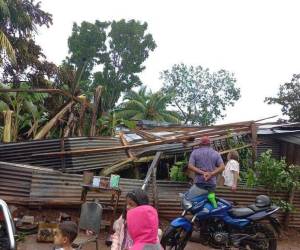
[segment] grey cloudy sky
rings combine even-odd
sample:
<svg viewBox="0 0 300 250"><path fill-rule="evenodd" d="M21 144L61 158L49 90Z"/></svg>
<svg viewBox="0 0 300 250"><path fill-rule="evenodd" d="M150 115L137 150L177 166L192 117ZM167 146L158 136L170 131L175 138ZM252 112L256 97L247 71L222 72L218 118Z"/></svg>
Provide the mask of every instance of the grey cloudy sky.
<svg viewBox="0 0 300 250"><path fill-rule="evenodd" d="M71 32L73 22L101 20L137 19L148 23L148 29L153 36L158 46L145 63L146 69L141 75L143 82L154 90L159 89L162 83L159 79L159 72L169 68L176 63L183 63L203 66L216 70L223 68L234 72L241 90L242 97L233 108L229 108L226 112L227 116L222 122L228 122L257 119L274 115L281 115L280 107L267 105L263 101L265 97L275 95L280 84L291 79L293 73L300 73L300 32L300 1L253 0L249 1L233 0L165 0L161 1L129 0L42 0L42 8L53 14L54 24L50 29L41 29L37 38L49 60L59 63L67 54L67 39Z"/></svg>

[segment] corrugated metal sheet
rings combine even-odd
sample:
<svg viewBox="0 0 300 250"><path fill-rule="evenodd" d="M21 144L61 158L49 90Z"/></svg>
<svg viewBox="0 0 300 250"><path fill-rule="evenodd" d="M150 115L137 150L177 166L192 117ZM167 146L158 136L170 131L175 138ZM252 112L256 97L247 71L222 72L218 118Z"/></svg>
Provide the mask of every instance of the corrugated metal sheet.
<svg viewBox="0 0 300 250"><path fill-rule="evenodd" d="M56 204L80 204L82 175L76 175L53 173L46 176L40 173L34 173L32 183L30 197L31 202L37 204L41 203ZM188 184L168 181L157 181L159 204L159 212L160 216L167 219L171 219L179 215L182 211L180 205L180 200L179 193L184 193L188 188ZM257 195L268 193L263 189L255 189L240 187L238 192L233 193L229 188L217 188L217 195L229 201L237 202L239 206L246 206L253 203ZM122 194L120 202L120 209L124 207L126 193L136 188L140 188L143 182L142 180L128 179L121 178L120 187L122 190ZM106 193L91 193L88 194L88 199L98 199L103 203L109 203L110 195ZM287 199L287 194L283 193L278 193L272 197L275 199ZM148 190L150 199L152 200L152 195L151 184ZM300 211L294 215L296 216L300 215ZM294 222L293 226L297 226Z"/></svg>
<svg viewBox="0 0 300 250"><path fill-rule="evenodd" d="M1 176L0 189L0 193L1 197L12 203L17 203L33 205L62 205L66 206L75 205L80 205L82 175L74 174L68 174L53 170L45 170L40 168L22 165L0 162L0 172ZM159 204L159 213L162 218L171 219L181 214L180 200L179 193L185 192L188 188L187 183L182 183L167 181L157 181ZM240 187L237 192L233 193L229 188L217 188L217 195L230 201L235 201L241 206L245 206L253 203L257 195L267 193L267 191L262 189L255 189ZM127 192L133 189L142 187L143 180L127 179L122 178L120 184L122 191L121 201L119 207L121 210L125 203L125 196ZM295 227L300 227L300 191L295 194L295 203L296 211L292 214L290 226ZM109 203L110 197L109 193L88 193L88 199L98 199L103 203ZM272 197L278 199L286 199L288 194L282 193L278 193ZM149 195L152 199L151 183L149 189Z"/></svg>
<svg viewBox="0 0 300 250"><path fill-rule="evenodd" d="M55 139L57 140L41 140L25 142L2 144L0 144L0 159L7 162L27 164L37 166L58 169L62 169L63 162L67 172L81 172L84 170L100 169L113 164L128 157L125 150L119 150L112 153L107 153L88 155L65 156L64 159L57 157L32 157L32 154L56 152L61 150L61 140ZM64 150L72 150L86 148L94 148L122 146L118 138L107 137L93 138L78 137L80 138L68 138L64 139Z"/></svg>
<svg viewBox="0 0 300 250"><path fill-rule="evenodd" d="M4 162L0 162L0 197L20 198L25 199L29 199L31 187L33 171L39 170L40 172L44 171L42 169L34 167L23 165L8 163Z"/></svg>
<svg viewBox="0 0 300 250"><path fill-rule="evenodd" d="M261 156L260 155L268 150L272 150L272 156L277 159L280 159L281 157L280 146L280 142L274 138L270 136L266 136L262 135L258 137L259 143L257 147L257 156Z"/></svg>
<svg viewBox="0 0 300 250"><path fill-rule="evenodd" d="M110 152L98 154L79 155L69 156L70 158L71 166L68 166L66 170L68 172L81 172L84 170L88 170L99 169L107 167L122 160L124 160L128 157L125 150L115 150L114 152ZM107 137L103 137L99 138L67 138L65 145L65 150L69 151L70 150L96 148L100 148L115 147L122 146L121 142L120 142L119 138Z"/></svg>
<svg viewBox="0 0 300 250"><path fill-rule="evenodd" d="M0 160L13 163L29 164L29 165L49 167L56 168L60 168L61 164L61 160L56 157L51 157L47 158L43 157L37 157L33 158L31 155L35 152L42 153L47 153L55 151L61 151L60 140L36 140L38 141L22 142L14 143L0 144Z"/></svg>

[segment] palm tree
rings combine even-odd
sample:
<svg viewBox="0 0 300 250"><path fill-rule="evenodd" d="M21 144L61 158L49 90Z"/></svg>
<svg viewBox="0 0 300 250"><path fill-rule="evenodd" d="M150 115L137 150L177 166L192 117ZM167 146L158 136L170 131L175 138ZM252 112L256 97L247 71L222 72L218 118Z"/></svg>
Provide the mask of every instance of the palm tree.
<svg viewBox="0 0 300 250"><path fill-rule="evenodd" d="M164 122L179 123L180 119L178 114L174 111L167 110L167 107L171 100L172 96L163 94L159 91L153 94L152 91L147 91L147 87L142 87L137 91L130 90L124 97L124 102L120 105L118 110L116 112L117 117L129 120L148 120Z"/></svg>
<svg viewBox="0 0 300 250"><path fill-rule="evenodd" d="M0 50L1 52L5 51L9 59L13 62L15 62L16 61L15 52L12 45L4 31L3 31L1 27L0 32ZM7 20L11 21L11 15L10 8L12 3L10 3L7 1L0 1L0 9L1 25L2 28L2 25L7 25Z"/></svg>
<svg viewBox="0 0 300 250"><path fill-rule="evenodd" d="M0 51L6 51L7 54L9 58L12 62L14 62L16 61L15 52L9 40L2 30L0 30Z"/></svg>

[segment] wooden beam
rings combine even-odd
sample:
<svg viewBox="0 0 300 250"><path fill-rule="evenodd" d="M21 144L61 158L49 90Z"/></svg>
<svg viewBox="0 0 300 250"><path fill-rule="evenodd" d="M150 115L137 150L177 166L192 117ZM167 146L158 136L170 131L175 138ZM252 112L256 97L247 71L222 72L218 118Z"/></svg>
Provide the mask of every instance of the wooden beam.
<svg viewBox="0 0 300 250"><path fill-rule="evenodd" d="M152 186L153 200L153 204L155 208L156 208L158 212L159 210L159 201L158 197L157 180L157 166L159 162L159 160L156 165L154 167L152 173Z"/></svg>
<svg viewBox="0 0 300 250"><path fill-rule="evenodd" d="M85 113L87 105L87 100L85 96L81 96L83 97L79 97L81 98L83 102L82 101L81 106L79 114L78 131L78 136L84 136L84 125Z"/></svg>
<svg viewBox="0 0 300 250"><path fill-rule="evenodd" d="M6 143L11 142L12 138L12 115L14 112L10 110L6 110L8 111L3 111L4 121L3 138L3 142Z"/></svg>
<svg viewBox="0 0 300 250"><path fill-rule="evenodd" d="M147 174L145 178L142 186L142 190L146 190L148 183L149 182L154 168L156 168L159 162L162 155L162 152L156 152L155 156L148 170Z"/></svg>
<svg viewBox="0 0 300 250"><path fill-rule="evenodd" d="M133 162L134 158L127 158L129 159L125 159L125 160L118 163L108 168L103 169L100 173L101 176L108 176L113 173L116 173L127 168L129 168L131 163Z"/></svg>
<svg viewBox="0 0 300 250"><path fill-rule="evenodd" d="M120 132L119 135L120 140L122 145L124 146L128 146L128 142L126 140L124 136L124 133L122 132ZM127 155L131 158L134 158L135 157L131 149L127 149L126 151Z"/></svg>
<svg viewBox="0 0 300 250"><path fill-rule="evenodd" d="M255 162L257 157L257 125L254 123L251 124L251 129L252 145L252 160L253 166Z"/></svg>
<svg viewBox="0 0 300 250"><path fill-rule="evenodd" d="M134 130L133 131L133 132L142 137L145 139L147 139L149 141L155 141L159 139L163 139L163 138L153 135L152 134L142 130L136 129Z"/></svg>
<svg viewBox="0 0 300 250"><path fill-rule="evenodd" d="M152 146L165 144L179 142L186 140L198 138L205 135L205 136L209 136L226 135L229 131L227 130L223 130L221 131L205 132L207 131L195 133L187 136L179 136L175 138L160 140L161 141L156 141L143 144L136 144L125 146L112 147L102 148L86 149L61 152L42 153L36 154L32 154L32 156L59 156L63 154L70 155L77 155L93 153L98 153L109 152L117 150L122 150L131 149L142 148ZM250 127L243 127L230 131L232 132L237 132L248 131Z"/></svg>
<svg viewBox="0 0 300 250"><path fill-rule="evenodd" d="M234 150L238 151L239 150L246 148L252 147L252 144L246 144L246 145L235 148L230 149L223 151L219 152L221 155L226 154Z"/></svg>

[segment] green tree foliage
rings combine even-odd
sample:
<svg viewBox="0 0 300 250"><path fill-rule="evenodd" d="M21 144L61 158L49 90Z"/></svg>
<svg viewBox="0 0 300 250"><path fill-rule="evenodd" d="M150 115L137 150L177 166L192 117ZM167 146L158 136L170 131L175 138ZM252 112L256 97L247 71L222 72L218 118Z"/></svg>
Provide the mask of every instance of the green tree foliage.
<svg viewBox="0 0 300 250"><path fill-rule="evenodd" d="M80 26L75 23L73 27L73 32L69 39L69 50L70 54L66 61L77 68L85 62L87 63L86 72L80 84L81 88L84 89L86 95L90 97L97 85L104 85L104 91L102 95L102 101L101 105L102 111L107 111L112 110L120 97L121 93L129 90L133 87L141 85L141 81L138 74L144 70L143 62L148 58L150 51L154 50L156 46L151 34L147 33L148 24L133 20L127 21L122 20L118 21L114 21L110 23L97 21L94 23L83 22ZM91 76L94 71L96 72Z"/></svg>
<svg viewBox="0 0 300 250"><path fill-rule="evenodd" d="M272 153L270 149L267 152L263 153L255 163L254 169L251 169L251 174L253 177L253 181L252 179L253 184L259 185L276 192L279 191L290 190L295 187L299 187L300 168L297 166L288 166L284 159L278 160L272 157Z"/></svg>
<svg viewBox="0 0 300 250"><path fill-rule="evenodd" d="M15 52L10 42L5 34L0 30L0 49L2 53L5 52L8 56L9 59L14 63L16 62L15 53Z"/></svg>
<svg viewBox="0 0 300 250"><path fill-rule="evenodd" d="M171 101L172 97L171 95L165 95L161 92L152 93L151 91L147 91L146 87L141 87L138 92L132 90L126 93L124 97L124 101L119 107L118 111L116 112L117 116L129 120L151 120L156 121L178 123L179 121L178 116L176 112L167 110L168 105Z"/></svg>
<svg viewBox="0 0 300 250"><path fill-rule="evenodd" d="M166 70L161 73L161 78L163 81L163 91L166 93L170 93L174 94L174 98L172 99L172 103L179 111L185 123L208 125L212 124L219 118L225 117L223 113L228 106L233 106L235 101L237 101L240 97L240 90L235 86L236 80L233 74L225 70L220 70L216 72L212 72L208 69L203 68L200 66L195 67L193 66L188 66L184 64L178 64L173 66L171 70Z"/></svg>
<svg viewBox="0 0 300 250"><path fill-rule="evenodd" d="M15 141L20 137L25 138L31 138L35 136L40 125L44 122L47 117L47 112L43 105L44 101L48 94L43 94L39 93L29 94L24 92L16 93L12 92L10 93L0 93L0 112L6 111L10 110L14 112L13 114L12 133L12 140ZM20 88L24 89L28 89L29 85L25 83L21 83ZM12 87L9 85L0 84L0 88L7 88Z"/></svg>
<svg viewBox="0 0 300 250"><path fill-rule="evenodd" d="M249 168L246 178L247 178L247 185L252 187L258 185L264 187L272 193L280 192L285 191L290 192L294 188L299 188L300 184L300 170L299 166L288 166L284 159L278 160L272 157L272 153L270 149L267 152L263 153L255 163L253 170ZM278 200L277 203L279 205L285 210L291 210L292 208L291 204L287 203L288 202L282 200Z"/></svg>
<svg viewBox="0 0 300 250"><path fill-rule="evenodd" d="M52 24L52 18L50 14L43 11L40 6L39 2L37 3L33 0L2 0L0 3L0 34L10 42L15 55L15 63L7 59L6 53L2 53L0 57L2 64L3 73L0 80L3 82L13 82L16 86L21 82L26 81L31 82L33 86L48 86L48 81L55 73L56 68L54 64L47 62L41 48L34 42L34 36L37 30L37 27L44 26L50 27L48 26Z"/></svg>
<svg viewBox="0 0 300 250"><path fill-rule="evenodd" d="M300 84L299 80L300 78L300 74L295 74L292 79L291 82L285 83L284 84L280 86L279 91L277 95L277 97L268 97L264 100L269 104L278 104L282 106L281 110L283 114L289 116L290 120L293 121L300 121Z"/></svg>
<svg viewBox="0 0 300 250"><path fill-rule="evenodd" d="M170 178L172 181L176 181L183 182L188 180L187 176L184 172L184 167L188 164L186 159L182 160L184 161L179 161L175 162L173 166L171 167L170 172Z"/></svg>

